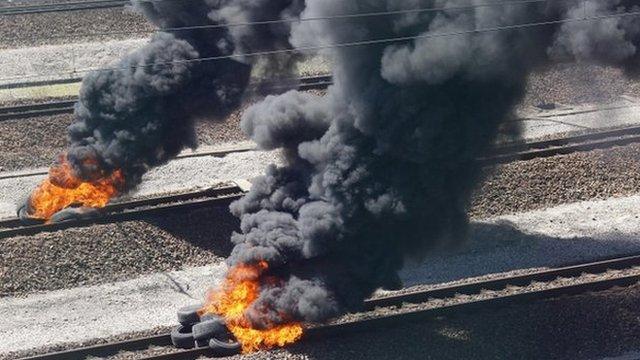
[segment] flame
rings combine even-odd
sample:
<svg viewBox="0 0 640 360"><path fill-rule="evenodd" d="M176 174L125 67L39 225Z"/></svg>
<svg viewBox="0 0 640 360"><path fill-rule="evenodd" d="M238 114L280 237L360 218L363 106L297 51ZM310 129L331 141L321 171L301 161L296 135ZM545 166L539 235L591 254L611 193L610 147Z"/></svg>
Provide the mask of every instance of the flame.
<svg viewBox="0 0 640 360"><path fill-rule="evenodd" d="M50 168L48 177L34 190L30 197L30 208L29 215L35 218L48 219L57 212L72 205L78 205L97 208L104 207L112 197L118 194L124 183L124 177L121 170L117 170L109 175L101 176L91 181L84 181L75 176L72 168L65 155L61 155L58 164ZM89 159L84 162L89 165L95 165L95 160Z"/></svg>
<svg viewBox="0 0 640 360"><path fill-rule="evenodd" d="M229 270L220 288L209 293L207 301L201 312L217 314L224 317L228 328L242 345L243 354L262 349L268 349L277 346L281 347L296 341L302 336L303 330L302 325L296 322L271 326L266 329L256 329L252 328L249 321L245 316L245 310L258 298L260 291L260 275L269 268L267 262L263 261L256 264L241 264L234 267Z"/></svg>

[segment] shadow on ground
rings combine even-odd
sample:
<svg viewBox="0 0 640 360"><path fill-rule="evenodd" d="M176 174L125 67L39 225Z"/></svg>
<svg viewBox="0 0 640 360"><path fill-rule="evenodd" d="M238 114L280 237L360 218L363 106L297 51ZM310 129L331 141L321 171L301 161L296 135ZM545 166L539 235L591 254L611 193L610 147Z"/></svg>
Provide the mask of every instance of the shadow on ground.
<svg viewBox="0 0 640 360"><path fill-rule="evenodd" d="M421 284L431 284L454 281L467 278L522 269L542 267L555 267L625 254L640 253L640 237L636 234L627 234L610 230L587 237L560 238L543 234L523 232L510 222L503 221L495 223L476 222L471 225L470 240L456 249L438 250L419 262L409 262L400 275L406 286Z"/></svg>
<svg viewBox="0 0 640 360"><path fill-rule="evenodd" d="M378 331L298 344L283 352L303 358L322 360L345 359L528 359L594 359L599 357L616 355L640 348L640 286L636 285L630 288L536 302L530 304L486 311L412 324L401 324L396 327Z"/></svg>
<svg viewBox="0 0 640 360"><path fill-rule="evenodd" d="M216 255L225 257L229 255L233 245L230 240L231 234L235 231L239 231L240 221L229 212L227 205L223 205L175 214L174 216L160 216L148 219L147 222L168 233L175 237L191 244L204 251L209 251L215 253Z"/></svg>

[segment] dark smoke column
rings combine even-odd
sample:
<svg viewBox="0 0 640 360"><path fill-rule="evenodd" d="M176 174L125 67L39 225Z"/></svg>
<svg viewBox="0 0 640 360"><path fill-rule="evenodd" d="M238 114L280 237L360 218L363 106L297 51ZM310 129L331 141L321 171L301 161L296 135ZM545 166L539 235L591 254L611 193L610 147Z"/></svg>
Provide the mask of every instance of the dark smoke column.
<svg viewBox="0 0 640 360"><path fill-rule="evenodd" d="M472 192L480 178L480 168L475 159L491 151L501 123L512 116L514 106L521 100L529 73L548 64L561 53L567 58L627 65L636 53L638 19L614 20L606 27L596 22L518 28L505 31L473 31L573 18L576 2L555 2L473 7L480 1L352 0L308 0L302 18L377 12L403 9L472 6L467 9L434 11L399 15L301 22L292 28L292 42L297 48L420 35L414 40L333 48L324 53L334 61L334 84L324 98L292 91L266 100L248 110L241 123L246 133L265 149L285 148L287 164L282 167L271 166L246 197L231 205L232 212L241 218L241 233L233 235L235 247L228 261L231 266L265 260L274 268L266 275L279 277L281 282L265 281L258 299L246 312L255 327L267 327L290 320L317 322L356 307L379 286L398 286L398 272L407 257L419 257L433 247L465 240L468 221L466 210ZM615 57L602 56L602 50L587 51L571 36L588 33L588 46L601 48L613 36L634 51L625 50ZM599 16L629 9L636 3L607 1L604 7L587 0L591 10Z"/></svg>
<svg viewBox="0 0 640 360"><path fill-rule="evenodd" d="M70 126L68 133L70 144L67 156L76 174L82 179L91 180L119 169L123 172L127 190L138 184L142 176L149 168L163 164L178 154L183 148L196 146L193 124L195 117L222 118L238 106L245 92L256 58L240 56L206 61L197 59L223 57L261 51L288 48L289 25L285 23L256 26L225 26L231 24L295 17L301 10L299 0L254 1L166 0L133 0L135 7L162 30L152 36L148 44L114 64L114 69L93 72L85 77L76 109L76 122ZM292 71L294 58L285 55L261 60L260 69L265 75L281 75L286 71ZM189 29L175 30L183 27L193 27Z"/></svg>

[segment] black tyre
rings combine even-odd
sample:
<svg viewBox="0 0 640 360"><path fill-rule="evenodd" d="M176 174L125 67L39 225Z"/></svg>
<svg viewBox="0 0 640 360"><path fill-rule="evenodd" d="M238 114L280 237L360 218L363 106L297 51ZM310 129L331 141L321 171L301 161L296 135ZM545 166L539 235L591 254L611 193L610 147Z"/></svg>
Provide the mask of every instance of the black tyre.
<svg viewBox="0 0 640 360"><path fill-rule="evenodd" d="M187 306L179 309L177 313L178 322L183 325L190 325L200 322L200 317L197 311L202 308L203 304L194 304L196 305Z"/></svg>
<svg viewBox="0 0 640 360"><path fill-rule="evenodd" d="M40 219L36 219L31 217L30 213L31 209L30 204L30 197L26 198L18 203L17 211L17 215L23 224L28 225L34 225L43 223L44 221Z"/></svg>
<svg viewBox="0 0 640 360"><path fill-rule="evenodd" d="M50 222L55 223L59 223L68 221L89 219L92 218L97 217L99 213L99 210L95 208L85 207L81 207L77 208L67 208L60 211L56 213L51 217Z"/></svg>
<svg viewBox="0 0 640 360"><path fill-rule="evenodd" d="M221 338L225 338L228 332L226 326L224 322L221 318L217 317L209 320L203 321L193 325L192 330L193 335L194 339L198 340L209 339L214 337Z"/></svg>
<svg viewBox="0 0 640 360"><path fill-rule="evenodd" d="M195 347L195 341L191 332L191 326L184 326L180 325L171 331L171 340L173 345L178 348L185 349L190 349Z"/></svg>
<svg viewBox="0 0 640 360"><path fill-rule="evenodd" d="M225 341L213 338L209 342L209 346L214 354L220 356L230 356L238 354L241 352L241 344L235 340Z"/></svg>
<svg viewBox="0 0 640 360"><path fill-rule="evenodd" d="M209 339L202 339L200 340L195 340L195 344L196 348L205 348L209 347Z"/></svg>

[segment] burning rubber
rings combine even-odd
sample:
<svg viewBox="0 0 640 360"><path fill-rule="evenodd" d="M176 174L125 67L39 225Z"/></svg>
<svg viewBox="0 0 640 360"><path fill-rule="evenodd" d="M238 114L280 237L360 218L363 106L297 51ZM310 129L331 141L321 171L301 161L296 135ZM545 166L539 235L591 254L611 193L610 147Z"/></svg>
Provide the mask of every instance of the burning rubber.
<svg viewBox="0 0 640 360"><path fill-rule="evenodd" d="M31 198L29 197L18 205L17 210L17 215L21 222L26 225L35 225L40 224L46 221L50 223L59 223L68 221L89 219L94 218L99 215L99 209L88 207L69 207L61 210L53 214L50 219L46 220L35 217L32 214L33 210L31 204Z"/></svg>
<svg viewBox="0 0 640 360"><path fill-rule="evenodd" d="M177 315L180 325L173 329L171 333L171 338L172 344L178 348L187 349L209 347L217 356L227 356L239 354L242 348L240 343L238 342L227 328L223 319L218 316L208 314L201 317L199 312L202 308L203 304L198 304L184 307L178 310Z"/></svg>
<svg viewBox="0 0 640 360"><path fill-rule="evenodd" d="M28 197L20 203L17 208L17 215L21 222L26 225L36 225L44 222L40 219L34 218L30 215L31 210L30 201L30 197Z"/></svg>

